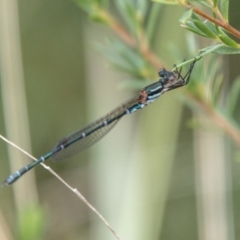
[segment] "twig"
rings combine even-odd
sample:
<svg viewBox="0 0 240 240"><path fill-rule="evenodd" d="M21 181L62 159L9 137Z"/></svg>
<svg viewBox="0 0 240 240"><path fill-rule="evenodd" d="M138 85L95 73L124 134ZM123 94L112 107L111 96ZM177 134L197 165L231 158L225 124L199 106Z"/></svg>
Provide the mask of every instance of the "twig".
<svg viewBox="0 0 240 240"><path fill-rule="evenodd" d="M222 15L217 6L215 8L212 0L207 0L208 3L212 6L213 10L213 11L218 17L221 21L226 23L226 22Z"/></svg>
<svg viewBox="0 0 240 240"><path fill-rule="evenodd" d="M69 189L80 199L99 217L104 223L107 227L113 234L116 238L116 239L121 240L119 236L118 236L116 232L102 215L97 211L95 207L89 203L86 199L77 189L72 187L60 177L57 173L53 171L50 167L43 163L41 163L41 165L58 179ZM0 138L6 142L22 152L29 157L35 161L37 160L37 159L21 148L12 142L1 135L0 134Z"/></svg>
<svg viewBox="0 0 240 240"><path fill-rule="evenodd" d="M199 9L193 6L193 5L189 3L188 2L185 6L190 9L191 9L197 14L205 18L219 26L223 28L233 35L240 39L240 32L224 21L224 22L221 21L210 16Z"/></svg>

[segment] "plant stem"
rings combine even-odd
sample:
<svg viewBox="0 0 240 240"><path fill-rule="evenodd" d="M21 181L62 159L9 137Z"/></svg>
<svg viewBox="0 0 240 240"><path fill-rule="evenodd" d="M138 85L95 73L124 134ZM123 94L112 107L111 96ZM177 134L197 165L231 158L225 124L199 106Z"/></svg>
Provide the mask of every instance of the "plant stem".
<svg viewBox="0 0 240 240"><path fill-rule="evenodd" d="M240 32L236 29L234 28L226 22L224 20L224 22L214 18L205 13L199 9L195 7L189 3L188 2L185 6L190 9L191 9L197 14L205 18L219 26L223 28L233 35L240 39Z"/></svg>

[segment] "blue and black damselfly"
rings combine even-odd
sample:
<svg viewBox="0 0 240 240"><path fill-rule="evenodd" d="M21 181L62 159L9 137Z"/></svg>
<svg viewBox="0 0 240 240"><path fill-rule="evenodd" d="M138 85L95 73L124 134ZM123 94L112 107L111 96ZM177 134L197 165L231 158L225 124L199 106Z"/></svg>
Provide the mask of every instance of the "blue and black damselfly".
<svg viewBox="0 0 240 240"><path fill-rule="evenodd" d="M157 82L154 83L147 86L140 91L139 95L127 101L119 106L109 113L83 128L73 133L59 141L59 143L54 147L52 151L42 156L34 162L31 163L25 166L8 177L2 184L2 186L9 185L13 183L29 170L38 165L46 160L51 157L56 160L61 160L70 157L94 144L108 133L117 123L124 115L130 114L138 110L143 108L149 104L153 102L161 95L166 92L188 84L190 77L192 71L195 63L200 58L196 58L191 64L187 72L183 75L181 71L182 68L178 70L175 66L175 71L168 71L164 69L160 69L158 73L160 78Z"/></svg>

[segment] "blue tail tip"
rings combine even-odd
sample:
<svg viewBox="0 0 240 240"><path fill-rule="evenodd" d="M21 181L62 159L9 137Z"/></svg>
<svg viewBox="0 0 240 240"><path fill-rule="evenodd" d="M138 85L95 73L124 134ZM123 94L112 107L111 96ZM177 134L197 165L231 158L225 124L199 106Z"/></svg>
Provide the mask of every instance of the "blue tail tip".
<svg viewBox="0 0 240 240"><path fill-rule="evenodd" d="M3 181L1 184L1 188L3 188L9 186L8 182L7 181Z"/></svg>

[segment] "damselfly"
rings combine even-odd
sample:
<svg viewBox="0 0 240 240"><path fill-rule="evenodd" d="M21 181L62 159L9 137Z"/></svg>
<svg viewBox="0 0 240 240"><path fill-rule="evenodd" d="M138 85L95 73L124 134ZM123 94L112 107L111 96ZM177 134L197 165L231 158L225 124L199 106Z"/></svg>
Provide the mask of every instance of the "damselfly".
<svg viewBox="0 0 240 240"><path fill-rule="evenodd" d="M185 85L188 84L190 77L192 71L195 63L199 58L191 63L189 68L186 74L182 75L181 71L182 69L177 70L176 66L174 71L168 71L164 69L160 69L158 73L160 78L158 81L143 88L137 96L127 101L106 115L97 120L83 128L73 133L59 141L59 143L54 147L52 151L42 156L35 161L25 166L8 177L2 184L2 186L9 185L13 183L29 170L38 165L46 160L51 157L56 160L64 159L70 157L83 150L95 143L108 133L117 123L124 115L130 114L138 110L143 108L149 104L153 102L161 95L166 92Z"/></svg>

